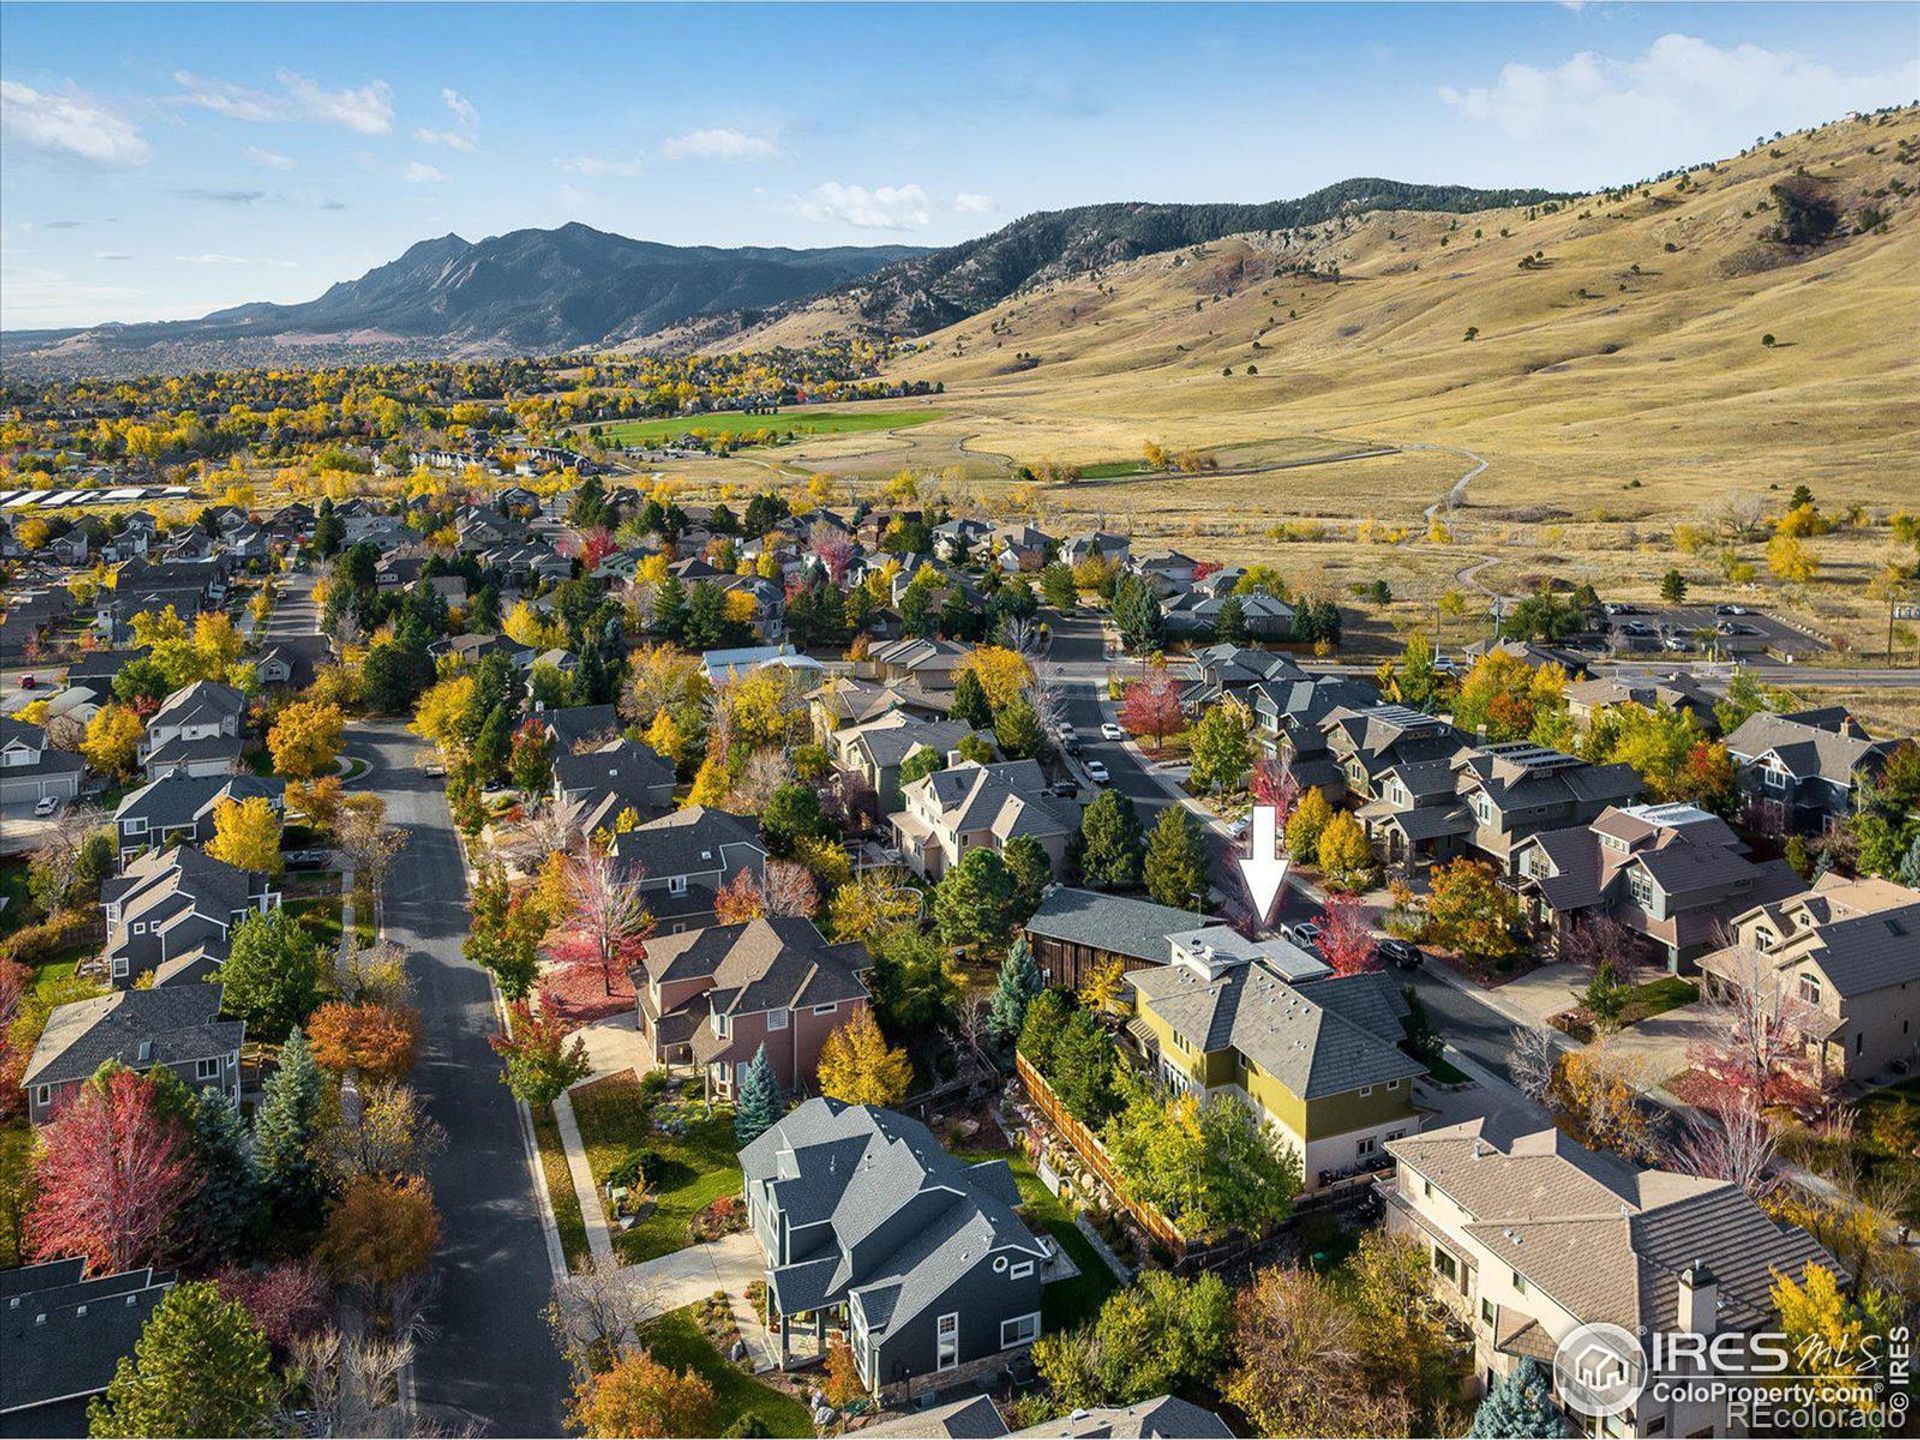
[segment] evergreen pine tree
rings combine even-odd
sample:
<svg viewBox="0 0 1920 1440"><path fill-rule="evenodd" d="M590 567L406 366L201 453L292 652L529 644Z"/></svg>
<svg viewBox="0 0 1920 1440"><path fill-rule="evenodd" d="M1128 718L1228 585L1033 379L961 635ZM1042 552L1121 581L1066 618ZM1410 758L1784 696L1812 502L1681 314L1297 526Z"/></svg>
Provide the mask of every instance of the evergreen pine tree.
<svg viewBox="0 0 1920 1440"><path fill-rule="evenodd" d="M1116 790L1104 790L1082 814L1080 861L1085 879L1099 887L1117 890L1133 889L1140 884L1144 849L1140 822L1131 799Z"/></svg>
<svg viewBox="0 0 1920 1440"><path fill-rule="evenodd" d="M318 1229L325 1198L321 1176L314 1152L315 1133L324 1080L300 1029L295 1028L282 1048L279 1068L267 1082L255 1129L255 1157L264 1207L275 1230L297 1234Z"/></svg>
<svg viewBox="0 0 1920 1440"><path fill-rule="evenodd" d="M986 1022L990 1035L1001 1045L1010 1047L1018 1040L1030 1002L1045 989L1045 979L1024 936L1014 940L1000 968L998 980L990 1001Z"/></svg>
<svg viewBox="0 0 1920 1440"><path fill-rule="evenodd" d="M758 1049L744 1076L734 1115L735 1140L742 1146L749 1144L779 1121L786 1109L786 1101L763 1042Z"/></svg>
<svg viewBox="0 0 1920 1440"><path fill-rule="evenodd" d="M1204 840L1184 806L1173 805L1164 810L1149 837L1144 864L1144 876L1149 895L1158 903L1179 908L1204 909L1207 889L1207 866Z"/></svg>
<svg viewBox="0 0 1920 1440"><path fill-rule="evenodd" d="M1468 1435L1479 1440L1527 1440L1531 1437L1563 1437L1569 1434L1564 1419L1551 1401L1548 1378L1538 1362L1529 1358L1522 1360L1512 1373L1500 1381L1489 1391L1477 1410Z"/></svg>
<svg viewBox="0 0 1920 1440"><path fill-rule="evenodd" d="M990 702L977 673L970 669L959 672L953 689L951 715L952 719L965 721L976 729L987 729L993 725L993 715Z"/></svg>
<svg viewBox="0 0 1920 1440"><path fill-rule="evenodd" d="M232 1258L241 1252L254 1219L258 1200L258 1183L250 1141L234 1102L223 1091L210 1087L201 1091L190 1118L195 1157L203 1181L195 1207L196 1246L204 1265Z"/></svg>
<svg viewBox="0 0 1920 1440"><path fill-rule="evenodd" d="M1899 867L1899 877L1902 883L1909 887L1920 888L1920 832L1917 831Z"/></svg>
<svg viewBox="0 0 1920 1440"><path fill-rule="evenodd" d="M669 640L678 643L684 635L688 616L687 596L683 582L676 576L668 575L658 586L655 592L651 613L652 628Z"/></svg>

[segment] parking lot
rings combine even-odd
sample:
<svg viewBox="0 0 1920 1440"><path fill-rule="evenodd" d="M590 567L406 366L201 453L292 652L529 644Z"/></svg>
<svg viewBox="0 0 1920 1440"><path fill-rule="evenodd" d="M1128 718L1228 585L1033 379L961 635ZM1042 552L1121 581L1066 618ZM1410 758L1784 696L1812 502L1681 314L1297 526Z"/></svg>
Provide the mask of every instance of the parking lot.
<svg viewBox="0 0 1920 1440"><path fill-rule="evenodd" d="M1772 653L1807 658L1822 652L1826 645L1766 612L1741 606L1737 611L1725 606L1693 605L1610 606L1608 644L1613 652L1686 654L1714 658Z"/></svg>

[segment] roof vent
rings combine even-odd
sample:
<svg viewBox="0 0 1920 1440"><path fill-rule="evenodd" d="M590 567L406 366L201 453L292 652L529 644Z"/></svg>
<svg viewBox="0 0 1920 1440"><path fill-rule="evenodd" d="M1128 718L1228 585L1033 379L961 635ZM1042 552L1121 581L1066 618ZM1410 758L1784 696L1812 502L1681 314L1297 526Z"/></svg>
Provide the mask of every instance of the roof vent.
<svg viewBox="0 0 1920 1440"><path fill-rule="evenodd" d="M142 1039L139 1043L137 1053L138 1062L143 1064L151 1062L153 1055L153 1043L151 1039Z"/></svg>

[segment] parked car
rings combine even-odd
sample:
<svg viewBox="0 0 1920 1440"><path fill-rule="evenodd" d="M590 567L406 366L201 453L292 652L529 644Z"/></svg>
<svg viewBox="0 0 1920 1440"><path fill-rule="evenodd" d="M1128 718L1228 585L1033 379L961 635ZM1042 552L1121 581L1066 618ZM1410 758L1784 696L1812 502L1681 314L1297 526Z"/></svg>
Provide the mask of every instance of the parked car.
<svg viewBox="0 0 1920 1440"><path fill-rule="evenodd" d="M1228 824L1226 831L1229 840L1238 841L1246 834L1250 823L1250 817L1244 815Z"/></svg>
<svg viewBox="0 0 1920 1440"><path fill-rule="evenodd" d="M1111 777L1106 767L1098 759L1087 763L1086 768L1089 779L1095 784L1103 786L1111 784Z"/></svg>
<svg viewBox="0 0 1920 1440"><path fill-rule="evenodd" d="M1060 798L1076 798L1080 792L1080 787L1074 780L1067 778L1056 782L1050 789L1050 793Z"/></svg>
<svg viewBox="0 0 1920 1440"><path fill-rule="evenodd" d="M1376 947L1377 954L1384 961L1398 968L1407 969L1419 968L1423 960L1423 954L1416 945L1403 939L1388 937L1379 941Z"/></svg>
<svg viewBox="0 0 1920 1440"><path fill-rule="evenodd" d="M1739 616L1748 613L1745 607L1737 603L1720 603L1714 607L1714 614L1724 616Z"/></svg>
<svg viewBox="0 0 1920 1440"><path fill-rule="evenodd" d="M283 860L285 867L289 869L325 869L332 859L332 852L325 849L303 849L284 853Z"/></svg>
<svg viewBox="0 0 1920 1440"><path fill-rule="evenodd" d="M1684 635L1669 635L1663 640L1663 648L1671 652L1683 652L1691 649L1691 641Z"/></svg>
<svg viewBox="0 0 1920 1440"><path fill-rule="evenodd" d="M36 677L30 673L22 676L20 685L23 690L32 690L36 688L37 682Z"/></svg>
<svg viewBox="0 0 1920 1440"><path fill-rule="evenodd" d="M1062 748L1067 755L1076 757L1082 754L1084 745L1075 737L1068 737L1063 741Z"/></svg>
<svg viewBox="0 0 1920 1440"><path fill-rule="evenodd" d="M1058 728L1058 737L1063 743L1077 738L1077 733L1072 723L1062 722Z"/></svg>
<svg viewBox="0 0 1920 1440"><path fill-rule="evenodd" d="M1125 732L1120 725L1114 722L1106 722L1101 725L1101 733L1104 739L1117 742L1125 739Z"/></svg>
<svg viewBox="0 0 1920 1440"><path fill-rule="evenodd" d="M51 796L45 796L38 800L33 809L34 816L43 818L55 815L60 809L62 802L59 797Z"/></svg>
<svg viewBox="0 0 1920 1440"><path fill-rule="evenodd" d="M1281 925L1280 929L1282 937L1303 948L1311 948L1317 941L1322 932L1321 926L1309 921Z"/></svg>

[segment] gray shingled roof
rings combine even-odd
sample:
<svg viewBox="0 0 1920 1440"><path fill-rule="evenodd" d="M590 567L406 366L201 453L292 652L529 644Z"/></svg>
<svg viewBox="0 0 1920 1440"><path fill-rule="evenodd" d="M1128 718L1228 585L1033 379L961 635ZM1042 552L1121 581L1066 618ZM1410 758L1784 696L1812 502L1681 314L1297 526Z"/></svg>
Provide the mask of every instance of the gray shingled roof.
<svg viewBox="0 0 1920 1440"><path fill-rule="evenodd" d="M152 829L186 826L210 809L222 795L238 800L261 796L278 800L284 795L285 783L283 779L242 774L201 777L173 775L126 794L113 814L117 823L144 817Z"/></svg>
<svg viewBox="0 0 1920 1440"><path fill-rule="evenodd" d="M1032 935L1077 944L1156 964L1165 963L1171 955L1166 936L1196 929L1215 921L1212 917L1135 898L1057 885L1048 889L1026 928Z"/></svg>
<svg viewBox="0 0 1920 1440"><path fill-rule="evenodd" d="M22 1084L56 1084L85 1079L110 1059L140 1070L155 1064L173 1064L228 1054L241 1047L245 1022L218 1019L221 991L216 985L186 985L146 990L130 990L55 1007L29 1061Z"/></svg>
<svg viewBox="0 0 1920 1440"><path fill-rule="evenodd" d="M1836 707L1781 716L1762 711L1750 716L1725 742L1731 754L1750 761L1772 751L1799 779L1817 777L1848 786L1854 771L1884 758L1891 748L1891 742L1874 741L1859 733L1842 733L1840 726L1853 718Z"/></svg>
<svg viewBox="0 0 1920 1440"><path fill-rule="evenodd" d="M624 865L640 864L648 877L665 877L721 869L731 874L754 856L765 857L757 826L748 818L707 807L691 806L653 820L615 837L613 854Z"/></svg>
<svg viewBox="0 0 1920 1440"><path fill-rule="evenodd" d="M131 1356L144 1324L174 1283L174 1274L143 1269L88 1279L83 1258L71 1257L8 1271L0 1294L6 1301L0 1308L0 1413L10 1413L60 1400L95 1394L107 1388L120 1358ZM33 1421L26 1421L17 1433L33 1433Z"/></svg>
<svg viewBox="0 0 1920 1440"><path fill-rule="evenodd" d="M1178 1397L1163 1396L1126 1406L1084 1409L1013 1433L1015 1440L1036 1440L1040 1437L1060 1437L1064 1440L1229 1440L1233 1433L1218 1415Z"/></svg>

